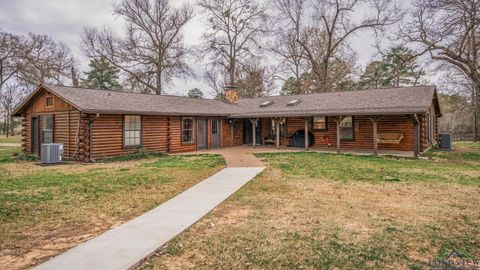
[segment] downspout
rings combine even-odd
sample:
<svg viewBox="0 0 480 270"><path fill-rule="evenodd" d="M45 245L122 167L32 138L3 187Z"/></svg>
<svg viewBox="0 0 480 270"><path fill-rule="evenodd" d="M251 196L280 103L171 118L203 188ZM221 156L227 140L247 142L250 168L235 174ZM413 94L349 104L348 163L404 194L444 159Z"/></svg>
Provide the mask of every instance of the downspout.
<svg viewBox="0 0 480 270"><path fill-rule="evenodd" d="M79 112L79 116L77 129L75 137L75 143L76 145L75 150L72 156L72 158L74 158L79 154L80 138L80 129L82 118L82 114L83 113Z"/></svg>
<svg viewBox="0 0 480 270"><path fill-rule="evenodd" d="M417 158L419 157L420 147L420 136L419 124L420 122L417 114L415 114L413 115L414 133L414 157Z"/></svg>
<svg viewBox="0 0 480 270"><path fill-rule="evenodd" d="M70 145L71 147L70 138L70 111L68 105L67 107L67 131L68 129L67 136L67 145L68 143L67 152L68 158L71 158L70 153L71 148Z"/></svg>

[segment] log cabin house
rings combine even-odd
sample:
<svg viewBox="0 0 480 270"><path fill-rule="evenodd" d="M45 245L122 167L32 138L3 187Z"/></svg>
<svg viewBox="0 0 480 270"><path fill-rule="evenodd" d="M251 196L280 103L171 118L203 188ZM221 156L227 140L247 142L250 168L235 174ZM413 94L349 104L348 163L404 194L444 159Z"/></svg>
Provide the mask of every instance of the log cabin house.
<svg viewBox="0 0 480 270"><path fill-rule="evenodd" d="M139 149L172 153L246 145L294 146L317 149L350 150L361 150L376 153L387 150L412 152L417 156L437 142L438 118L441 114L435 86L424 86L322 93L288 96L272 96L239 100L236 88L225 88L225 101L189 98L177 96L140 94L134 93L44 85L40 86L15 109L14 116L22 117L22 145L24 153L39 154L41 143L62 143L64 147L64 158L70 160L93 161L106 157L122 155Z"/></svg>

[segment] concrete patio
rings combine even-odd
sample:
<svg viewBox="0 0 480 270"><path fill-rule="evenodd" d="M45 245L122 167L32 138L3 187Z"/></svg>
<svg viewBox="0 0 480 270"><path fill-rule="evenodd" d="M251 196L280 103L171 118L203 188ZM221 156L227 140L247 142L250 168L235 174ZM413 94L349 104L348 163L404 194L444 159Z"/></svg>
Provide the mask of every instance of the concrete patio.
<svg viewBox="0 0 480 270"><path fill-rule="evenodd" d="M245 146L229 147L218 149L203 150L176 154L179 155L204 154L218 154L224 156L228 167L241 167L262 166L266 166L253 154L260 153L277 153L300 152L305 152L304 148L287 147L283 146L279 148L272 146L261 146L253 147L250 145L243 145ZM401 151L379 150L378 153L379 156L393 156L413 158L415 153L412 151ZM366 155L373 155L372 150L348 149L341 149L341 154ZM308 152L328 153L336 154L337 153L335 148L317 148L311 147Z"/></svg>

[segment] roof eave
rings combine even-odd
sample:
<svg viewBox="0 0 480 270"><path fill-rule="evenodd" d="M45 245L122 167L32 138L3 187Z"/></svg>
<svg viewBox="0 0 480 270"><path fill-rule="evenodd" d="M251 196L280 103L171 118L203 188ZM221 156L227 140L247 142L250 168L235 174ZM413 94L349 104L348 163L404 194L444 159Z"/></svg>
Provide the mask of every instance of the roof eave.
<svg viewBox="0 0 480 270"><path fill-rule="evenodd" d="M356 112L334 113L306 112L298 113L288 113L254 114L233 114L228 117L233 119L248 118L261 118L284 117L301 117L324 116L348 116L352 115L356 116L379 115L400 115L421 114L425 113L429 110L427 109L422 110L418 110L410 111L386 112L388 111L378 112Z"/></svg>
<svg viewBox="0 0 480 270"><path fill-rule="evenodd" d="M142 111L138 111L116 110L102 110L90 109L86 109L82 111L83 113L92 114L119 114L123 115L125 114L140 115L144 115L167 116L212 116L223 117L227 117L231 114L225 113L199 113L177 112L162 112Z"/></svg>

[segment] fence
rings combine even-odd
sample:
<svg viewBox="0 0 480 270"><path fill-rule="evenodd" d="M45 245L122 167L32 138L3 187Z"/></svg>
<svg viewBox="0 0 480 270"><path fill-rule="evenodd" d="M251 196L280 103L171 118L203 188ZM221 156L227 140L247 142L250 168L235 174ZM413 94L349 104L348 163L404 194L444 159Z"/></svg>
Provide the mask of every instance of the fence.
<svg viewBox="0 0 480 270"><path fill-rule="evenodd" d="M472 141L474 140L474 136L473 133L461 133L457 134L452 134L452 140L455 141Z"/></svg>

